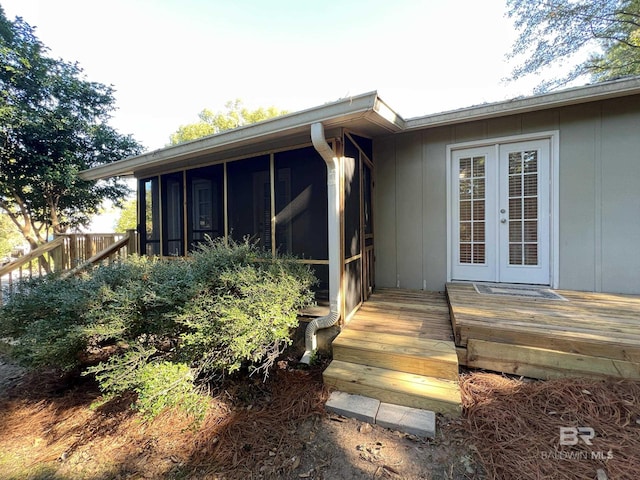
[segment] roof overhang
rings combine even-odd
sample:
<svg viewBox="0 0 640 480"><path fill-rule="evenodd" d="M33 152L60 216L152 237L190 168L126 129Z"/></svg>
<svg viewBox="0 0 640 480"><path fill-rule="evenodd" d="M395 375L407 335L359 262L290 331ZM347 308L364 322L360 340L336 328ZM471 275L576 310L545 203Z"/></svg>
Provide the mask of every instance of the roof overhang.
<svg viewBox="0 0 640 480"><path fill-rule="evenodd" d="M573 88L551 93L486 104L408 119L405 123L405 130L411 130L435 127L506 116L579 104L633 95L640 94L640 76L627 79L623 79Z"/></svg>
<svg viewBox="0 0 640 480"><path fill-rule="evenodd" d="M379 135L397 132L404 129L404 120L383 102L374 91L364 94L339 100L335 102L227 131L189 142L128 158L80 172L80 177L86 180L95 180L117 176L129 176L156 169L166 170L187 165L196 165L229 158L260 153L273 149L304 143L310 143L310 125L321 121L327 131L339 128L348 128L360 134L373 137Z"/></svg>
<svg viewBox="0 0 640 480"><path fill-rule="evenodd" d="M80 177L86 180L95 180L117 176L140 176L149 173L182 169L229 159L243 157L304 144L310 144L310 125L321 121L329 137L339 129L346 128L362 135L373 137L407 131L430 128L568 106L640 94L640 76L638 76L544 94L464 108L405 120L397 114L373 92L343 99L320 106L231 130L175 146L161 149L80 172Z"/></svg>

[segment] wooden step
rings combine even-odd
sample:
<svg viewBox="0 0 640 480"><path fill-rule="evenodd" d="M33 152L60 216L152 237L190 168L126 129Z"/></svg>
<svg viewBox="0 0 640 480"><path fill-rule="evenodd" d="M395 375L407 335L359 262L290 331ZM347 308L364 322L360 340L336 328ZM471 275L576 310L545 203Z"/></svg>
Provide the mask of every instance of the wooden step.
<svg viewBox="0 0 640 480"><path fill-rule="evenodd" d="M452 416L459 416L461 412L461 396L458 382L451 381L375 367L334 360L323 373L323 379L326 384L344 392L363 395L388 403L424 409Z"/></svg>
<svg viewBox="0 0 640 480"><path fill-rule="evenodd" d="M396 371L458 381L458 359L454 343L450 341L434 340L407 336L382 333L374 333L345 328L332 344L334 360L388 369Z"/></svg>

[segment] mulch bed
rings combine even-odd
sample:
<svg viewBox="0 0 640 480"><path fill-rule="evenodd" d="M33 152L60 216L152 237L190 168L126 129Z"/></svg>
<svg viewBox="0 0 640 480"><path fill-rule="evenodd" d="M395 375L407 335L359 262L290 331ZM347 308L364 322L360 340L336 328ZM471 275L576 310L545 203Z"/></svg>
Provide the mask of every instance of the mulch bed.
<svg viewBox="0 0 640 480"><path fill-rule="evenodd" d="M465 417L458 427L465 431L490 479L596 479L637 480L640 470L640 382L617 380L562 379L545 381L527 381L489 373L470 373L461 377Z"/></svg>
<svg viewBox="0 0 640 480"><path fill-rule="evenodd" d="M321 381L320 369L300 370L288 368L285 362L264 384L261 379L232 380L212 393L208 413L199 425L179 410L166 411L151 421L145 420L130 407L136 397L126 395L94 409L88 407L101 396L96 385L85 377L63 376L53 371L27 375L17 386L0 397L0 450L15 456L17 465L4 466L3 478L22 478L23 474L39 468L72 478L169 478L178 475L182 478L280 478L299 466L301 445L295 433L296 426L307 418L324 413L324 404L328 395Z"/></svg>

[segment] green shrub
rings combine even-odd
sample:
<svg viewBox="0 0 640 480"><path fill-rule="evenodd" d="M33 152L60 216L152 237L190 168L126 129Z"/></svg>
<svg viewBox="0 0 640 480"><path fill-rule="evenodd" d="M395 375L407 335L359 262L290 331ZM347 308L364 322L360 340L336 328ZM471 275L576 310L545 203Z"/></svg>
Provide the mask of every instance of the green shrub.
<svg viewBox="0 0 640 480"><path fill-rule="evenodd" d="M273 258L247 242L225 244L221 241L209 241L186 259L165 260L143 257L132 257L123 262L97 268L82 276L63 279L55 276L22 284L0 311L0 336L11 336L20 340L12 352L18 360L31 367L52 366L69 369L93 362L84 372L95 376L108 399L130 390L138 394L138 408L152 416L166 406L181 405L194 413L199 412L202 405L198 400L196 379L210 380L237 372L245 365L250 373L259 372L266 375L283 348L290 343L290 332L297 324L297 312L314 300L311 289L315 280L308 267L290 258Z"/></svg>
<svg viewBox="0 0 640 480"><path fill-rule="evenodd" d="M290 332L297 324L297 312L312 300L309 288L311 280L308 270L304 271L294 262L276 262L234 266L222 271L216 279L184 306L176 317L177 322L185 327L181 340L183 352L187 359L197 365L201 373L209 377L236 371L245 363L251 364L252 372L260 370L266 375L283 348L290 344ZM305 292L302 296L291 292Z"/></svg>
<svg viewBox="0 0 640 480"><path fill-rule="evenodd" d="M135 392L137 396L135 407L149 417L154 417L164 409L170 407L180 407L200 420L204 414L206 406L206 399L200 393L194 382L195 378L194 372L187 364L162 360L155 348L136 347L121 355L113 356L109 360L88 368L85 373L95 375L105 396L101 404L126 392Z"/></svg>

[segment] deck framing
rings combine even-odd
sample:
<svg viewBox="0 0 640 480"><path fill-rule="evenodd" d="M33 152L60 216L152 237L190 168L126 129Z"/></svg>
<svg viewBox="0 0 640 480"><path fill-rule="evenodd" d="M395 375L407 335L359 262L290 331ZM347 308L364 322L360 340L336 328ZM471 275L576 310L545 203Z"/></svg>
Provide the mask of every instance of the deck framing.
<svg viewBox="0 0 640 480"><path fill-rule="evenodd" d="M578 376L640 378L640 296L568 291L557 291L565 300L479 294L471 283L449 283L446 287L453 329L461 363L470 367L482 368L540 378L554 378L560 376Z"/></svg>
<svg viewBox="0 0 640 480"><path fill-rule="evenodd" d="M640 296L558 291L567 300L560 300L479 294L470 283L449 283L445 293L378 288L353 316L333 343L333 363L325 370L324 377L326 384L347 392L370 396L389 403L424 408L454 416L460 414L459 365L544 379L572 376L629 378L640 379Z"/></svg>

